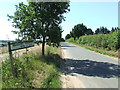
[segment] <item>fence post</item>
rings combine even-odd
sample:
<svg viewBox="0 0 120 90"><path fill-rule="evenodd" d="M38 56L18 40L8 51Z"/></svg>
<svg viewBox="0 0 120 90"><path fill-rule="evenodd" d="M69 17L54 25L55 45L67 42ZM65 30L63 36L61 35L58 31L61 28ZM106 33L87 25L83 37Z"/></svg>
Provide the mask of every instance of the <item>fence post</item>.
<svg viewBox="0 0 120 90"><path fill-rule="evenodd" d="M13 63L13 60L11 47L10 42L8 42L8 47L10 60L11 68L11 70L14 77L15 75Z"/></svg>

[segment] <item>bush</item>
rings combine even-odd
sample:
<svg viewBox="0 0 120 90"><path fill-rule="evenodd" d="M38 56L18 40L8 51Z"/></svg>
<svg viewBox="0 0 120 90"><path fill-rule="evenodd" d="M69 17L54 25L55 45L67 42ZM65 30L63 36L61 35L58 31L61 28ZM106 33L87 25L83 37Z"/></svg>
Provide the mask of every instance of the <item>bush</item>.
<svg viewBox="0 0 120 90"><path fill-rule="evenodd" d="M59 74L60 61L61 59L59 55L60 51L60 48L51 47L47 47L47 51L50 52L45 56L44 57L40 54L42 53L31 54L22 56L19 58L14 58L13 65L14 63L14 71L16 75L16 77L13 77L11 72L11 68L10 61L9 59L2 63L2 88L43 88L60 88L61 84L59 77L60 77Z"/></svg>
<svg viewBox="0 0 120 90"><path fill-rule="evenodd" d="M92 35L82 36L75 40L72 38L71 38L66 41L71 42L72 42L80 44L83 44L97 48L100 48L110 50L116 51L120 49L120 40L119 42L120 38L120 30L118 30L110 34L102 34Z"/></svg>
<svg viewBox="0 0 120 90"><path fill-rule="evenodd" d="M71 39L67 39L66 41L71 42L75 42L74 38L69 38Z"/></svg>

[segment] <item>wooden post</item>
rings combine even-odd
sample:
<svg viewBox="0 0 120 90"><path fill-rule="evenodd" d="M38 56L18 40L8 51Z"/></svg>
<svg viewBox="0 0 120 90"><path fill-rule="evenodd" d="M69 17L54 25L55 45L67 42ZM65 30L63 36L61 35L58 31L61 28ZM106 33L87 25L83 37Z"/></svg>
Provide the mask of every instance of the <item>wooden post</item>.
<svg viewBox="0 0 120 90"><path fill-rule="evenodd" d="M26 47L26 60L28 63L28 58L27 53L28 49Z"/></svg>
<svg viewBox="0 0 120 90"><path fill-rule="evenodd" d="M14 77L15 75L13 63L12 50L11 49L10 42L8 42L8 47L10 60L11 68L11 70Z"/></svg>

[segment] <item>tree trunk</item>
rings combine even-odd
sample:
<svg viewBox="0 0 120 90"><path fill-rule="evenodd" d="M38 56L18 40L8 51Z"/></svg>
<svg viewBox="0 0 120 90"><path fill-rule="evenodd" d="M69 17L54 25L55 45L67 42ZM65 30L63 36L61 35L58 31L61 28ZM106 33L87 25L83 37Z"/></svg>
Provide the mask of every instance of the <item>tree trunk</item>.
<svg viewBox="0 0 120 90"><path fill-rule="evenodd" d="M42 56L44 56L45 52L44 54L45 48L45 37L43 37L42 48Z"/></svg>
<svg viewBox="0 0 120 90"><path fill-rule="evenodd" d="M74 40L76 40L76 37L74 37Z"/></svg>

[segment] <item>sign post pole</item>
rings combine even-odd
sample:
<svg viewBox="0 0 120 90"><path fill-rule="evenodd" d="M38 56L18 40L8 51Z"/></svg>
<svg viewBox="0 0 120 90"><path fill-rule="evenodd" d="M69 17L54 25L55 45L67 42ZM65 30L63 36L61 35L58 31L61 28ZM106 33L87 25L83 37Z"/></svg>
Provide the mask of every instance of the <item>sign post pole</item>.
<svg viewBox="0 0 120 90"><path fill-rule="evenodd" d="M11 69L13 76L17 77L17 73L15 73L15 69L13 64L13 60L12 51L13 51L26 48L26 55L27 53L27 48L29 47L33 47L34 46L34 42L32 41L23 41L25 42L13 43L8 42L8 46L9 54L10 59ZM28 62L28 57L27 60Z"/></svg>
<svg viewBox="0 0 120 90"><path fill-rule="evenodd" d="M8 47L10 60L11 68L11 70L14 77L15 75L13 63L12 51L11 50L10 42L8 42Z"/></svg>
<svg viewBox="0 0 120 90"><path fill-rule="evenodd" d="M26 57L26 61L28 62L28 57L27 55ZM27 53L28 49L26 47L26 55L28 54Z"/></svg>

